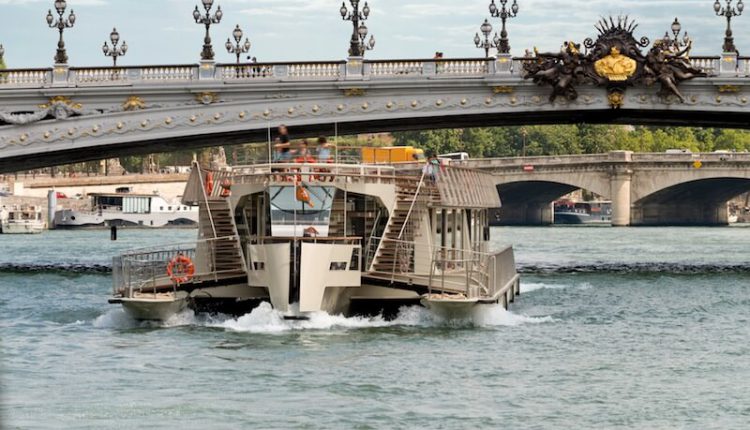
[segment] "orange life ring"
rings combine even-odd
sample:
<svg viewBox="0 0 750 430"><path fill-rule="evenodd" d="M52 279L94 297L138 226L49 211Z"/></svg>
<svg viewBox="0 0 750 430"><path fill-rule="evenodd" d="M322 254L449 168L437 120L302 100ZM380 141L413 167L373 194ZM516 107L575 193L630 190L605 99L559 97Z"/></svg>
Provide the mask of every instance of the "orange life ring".
<svg viewBox="0 0 750 430"><path fill-rule="evenodd" d="M178 284L183 284L189 282L193 277L195 273L195 266L190 258L181 254L172 259L167 266L167 273L172 281Z"/></svg>
<svg viewBox="0 0 750 430"><path fill-rule="evenodd" d="M206 175L205 184L206 192L209 196L212 194L214 187L213 173L209 171Z"/></svg>

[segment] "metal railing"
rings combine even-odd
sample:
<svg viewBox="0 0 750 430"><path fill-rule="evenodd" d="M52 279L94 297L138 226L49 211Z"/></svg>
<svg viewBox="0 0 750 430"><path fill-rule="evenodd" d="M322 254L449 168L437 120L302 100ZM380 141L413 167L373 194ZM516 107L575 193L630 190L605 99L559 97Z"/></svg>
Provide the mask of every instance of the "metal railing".
<svg viewBox="0 0 750 430"><path fill-rule="evenodd" d="M509 247L493 253L482 252L475 250L436 246L429 246L428 250L430 254L430 267L429 274L414 273L408 268L414 264L414 254L401 255L397 252L394 256L395 261L400 263L395 265L392 273L387 273L394 279L399 275L407 275L411 280L420 279L427 281L428 289L428 294L432 294L434 288L443 292L463 293L468 298L479 298L486 299L495 298L513 286L519 277L516 269L513 248ZM395 245L394 249L414 247L419 245L413 241L402 241L383 237L376 239L384 244L389 242ZM403 256L410 260L401 262Z"/></svg>
<svg viewBox="0 0 750 430"><path fill-rule="evenodd" d="M268 80L297 82L302 81L340 81L354 79L420 79L498 76L515 76L520 78L523 74L523 62L536 61L536 58L519 57L515 58L400 59L388 60L370 60L354 63L343 61L293 62L277 63L209 64L127 66L123 67L63 67L35 69L9 69L0 71L0 88L32 88L89 86L138 85L191 82L196 81L217 81L225 83L242 83L263 82ZM743 77L750 75L750 57L736 57L736 70L722 70L722 58L718 56L697 56L689 58L690 64L712 76Z"/></svg>
<svg viewBox="0 0 750 430"><path fill-rule="evenodd" d="M196 257L206 255L208 261L212 261L215 251L217 242L225 240L235 240L234 236L225 237L202 240L195 242L148 248L129 251L113 258L113 294L131 298L136 293L155 293L176 290L177 284L167 275L167 265L178 256L184 256L190 258L195 265L195 273L188 282L195 282L207 280L216 280L225 273L235 273L231 271L221 271L213 270L214 265L206 264L206 261L199 261Z"/></svg>
<svg viewBox="0 0 750 430"><path fill-rule="evenodd" d="M316 163L272 163L247 166L235 166L231 173L231 178L234 184L252 184L274 182L287 182L292 183L296 181L325 184L337 179L342 178L350 182L381 183L396 183L395 167L384 165L342 164Z"/></svg>

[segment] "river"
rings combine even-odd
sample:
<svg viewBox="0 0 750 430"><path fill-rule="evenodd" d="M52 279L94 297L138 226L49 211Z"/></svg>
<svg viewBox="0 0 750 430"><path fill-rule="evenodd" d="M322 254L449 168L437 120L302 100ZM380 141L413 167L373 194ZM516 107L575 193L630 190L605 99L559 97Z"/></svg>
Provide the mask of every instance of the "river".
<svg viewBox="0 0 750 430"><path fill-rule="evenodd" d="M107 270L111 255L128 248L194 240L195 231L120 231L120 241L110 243L108 231L48 232L35 237L0 236L0 429L74 428L79 429L128 428L172 429L303 428L373 429L378 428L639 429L746 429L750 423L750 228L639 228L557 227L553 228L493 228L493 246L515 243L518 263L523 272L522 294L509 311L490 306L476 312L472 321L448 324L434 319L420 308L403 309L395 321L318 315L306 322L287 322L266 305L241 318L197 316L185 313L162 325L135 323L117 307L106 304L112 281Z"/></svg>

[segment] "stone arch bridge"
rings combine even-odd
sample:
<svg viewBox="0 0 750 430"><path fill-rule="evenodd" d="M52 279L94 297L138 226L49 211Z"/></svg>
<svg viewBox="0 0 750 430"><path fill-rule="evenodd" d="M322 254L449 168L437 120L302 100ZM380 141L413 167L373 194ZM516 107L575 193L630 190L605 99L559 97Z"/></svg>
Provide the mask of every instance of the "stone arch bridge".
<svg viewBox="0 0 750 430"><path fill-rule="evenodd" d="M750 190L750 153L670 154L648 154L617 151L609 154L472 160L463 162L466 166L491 171L497 175L497 186L503 200L503 207L499 213L503 224L540 225L551 224L553 220L553 201L577 189L585 189L612 201L613 207L612 224L616 226L667 225L726 225L728 221L727 201Z"/></svg>

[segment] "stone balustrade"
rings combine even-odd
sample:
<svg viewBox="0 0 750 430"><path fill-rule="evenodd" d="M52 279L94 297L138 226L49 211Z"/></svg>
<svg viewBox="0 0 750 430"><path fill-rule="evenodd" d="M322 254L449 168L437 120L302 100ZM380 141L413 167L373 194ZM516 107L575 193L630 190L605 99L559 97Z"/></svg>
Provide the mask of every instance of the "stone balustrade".
<svg viewBox="0 0 750 430"><path fill-rule="evenodd" d="M0 71L0 88L30 88L45 87L51 84L52 80L52 69L12 69Z"/></svg>
<svg viewBox="0 0 750 430"><path fill-rule="evenodd" d="M534 58L508 58L494 59L441 59L419 60L391 60L307 62L226 64L204 63L200 65L179 65L82 68L68 68L60 65L52 69L10 69L0 72L0 89L61 87L157 84L177 82L208 81L233 82L253 82L267 80L311 81L324 80L337 81L395 79L428 79L438 77L453 78L494 77L521 77L523 61L534 61ZM722 69L722 57L690 57L690 64L704 71L710 76L743 77L750 76L750 57L736 57L736 70L730 73Z"/></svg>

